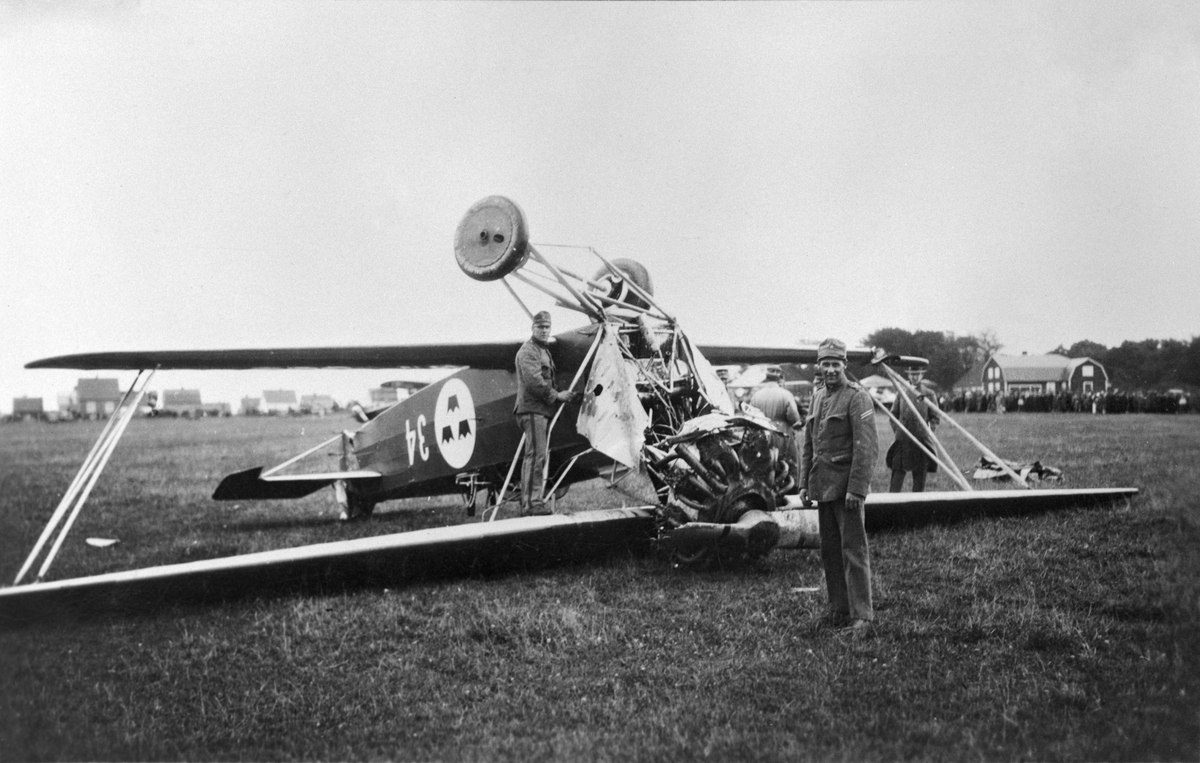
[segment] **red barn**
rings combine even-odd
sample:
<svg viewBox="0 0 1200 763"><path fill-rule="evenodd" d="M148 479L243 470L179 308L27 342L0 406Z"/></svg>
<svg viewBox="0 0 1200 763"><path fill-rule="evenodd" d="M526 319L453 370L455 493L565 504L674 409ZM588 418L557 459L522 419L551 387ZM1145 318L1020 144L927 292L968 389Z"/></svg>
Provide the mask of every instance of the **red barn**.
<svg viewBox="0 0 1200 763"><path fill-rule="evenodd" d="M1068 358L1059 354L1037 355L1008 355L996 354L989 358L979 370L982 378L977 382L973 376L975 369L965 375L955 387L963 387L981 384L984 392L1008 392L1055 393L1061 391L1083 394L1106 391L1108 387L1107 373L1100 363L1090 358Z"/></svg>

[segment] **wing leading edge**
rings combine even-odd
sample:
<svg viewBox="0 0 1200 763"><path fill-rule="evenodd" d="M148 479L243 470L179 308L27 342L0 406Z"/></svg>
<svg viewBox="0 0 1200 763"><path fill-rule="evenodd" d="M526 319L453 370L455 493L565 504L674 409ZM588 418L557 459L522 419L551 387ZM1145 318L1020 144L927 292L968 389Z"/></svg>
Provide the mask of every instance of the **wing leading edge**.
<svg viewBox="0 0 1200 763"><path fill-rule="evenodd" d="M521 342L505 342L346 347L211 350L105 352L66 355L36 360L25 365L30 369L74 369L78 370L141 369L240 370L277 368L416 368L468 366L481 369L511 369Z"/></svg>
<svg viewBox="0 0 1200 763"><path fill-rule="evenodd" d="M228 599L249 594L336 591L353 587L393 585L416 578L533 568L568 560L584 560L649 541L656 530L653 509L647 507L583 512L573 515L517 518L354 539L56 581L0 588L0 627L95 612L150 610L168 603Z"/></svg>
<svg viewBox="0 0 1200 763"><path fill-rule="evenodd" d="M789 347L758 347L734 345L698 345L698 348L709 362L715 365L751 365L765 363L781 363L812 364L817 362L817 348L805 346ZM868 363L875 357L872 350L861 348L852 348L847 350L847 360L852 363Z"/></svg>
<svg viewBox="0 0 1200 763"><path fill-rule="evenodd" d="M345 347L208 350L163 350L106 352L63 355L33 361L24 366L29 369L67 369L82 370L145 369L232 370L304 368L387 368L470 367L483 370L510 370L521 341L501 342L424 344ZM699 345L699 349L710 362L717 365L772 363L816 363L818 350L814 347L758 347L734 345ZM872 360L872 351L865 349L849 349L847 357L852 362L863 363Z"/></svg>

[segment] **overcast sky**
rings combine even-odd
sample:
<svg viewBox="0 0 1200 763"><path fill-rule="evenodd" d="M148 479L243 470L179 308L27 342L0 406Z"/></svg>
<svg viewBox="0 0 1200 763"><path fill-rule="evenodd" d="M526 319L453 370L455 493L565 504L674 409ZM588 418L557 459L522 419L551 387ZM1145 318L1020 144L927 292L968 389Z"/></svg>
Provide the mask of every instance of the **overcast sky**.
<svg viewBox="0 0 1200 763"><path fill-rule="evenodd" d="M534 243L590 245L606 256L637 258L650 269L659 297L699 343L789 344L835 335L855 344L880 327L996 334L1007 352L1047 352L1062 343L1192 337L1200 332L1200 6L1192 2L1073 3L527 3L369 2L189 3L16 3L0 6L0 412L19 395L43 396L50 409L81 373L22 370L26 362L51 355L112 350L387 344L518 339L528 335L528 319L501 285L470 281L452 257L455 226L472 202L495 193L523 206ZM161 373L152 387L200 387L206 401L232 401L270 386L365 399L367 386L406 374L377 372ZM556 330L578 322L559 310Z"/></svg>

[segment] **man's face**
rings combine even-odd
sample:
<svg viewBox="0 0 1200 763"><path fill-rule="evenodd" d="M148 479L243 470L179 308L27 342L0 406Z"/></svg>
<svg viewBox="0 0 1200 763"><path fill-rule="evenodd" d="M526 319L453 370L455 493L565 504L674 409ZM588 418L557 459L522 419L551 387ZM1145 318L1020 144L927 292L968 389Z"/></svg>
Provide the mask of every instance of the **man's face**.
<svg viewBox="0 0 1200 763"><path fill-rule="evenodd" d="M845 380L845 362L841 360L837 359L826 358L821 360L818 365L823 379L826 386L840 386Z"/></svg>
<svg viewBox="0 0 1200 763"><path fill-rule="evenodd" d="M914 386L919 386L924 376L924 372L920 370L910 370L907 375L909 383Z"/></svg>
<svg viewBox="0 0 1200 763"><path fill-rule="evenodd" d="M551 324L548 322L540 322L533 324L533 337L543 343L547 342L551 334Z"/></svg>

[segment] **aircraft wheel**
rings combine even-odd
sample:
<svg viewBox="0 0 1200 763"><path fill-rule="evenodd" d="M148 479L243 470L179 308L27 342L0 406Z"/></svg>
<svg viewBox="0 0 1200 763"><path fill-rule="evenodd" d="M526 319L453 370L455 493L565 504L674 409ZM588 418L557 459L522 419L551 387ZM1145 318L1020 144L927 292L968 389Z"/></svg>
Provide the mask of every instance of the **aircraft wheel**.
<svg viewBox="0 0 1200 763"><path fill-rule="evenodd" d="M637 307L648 308L648 304L624 283L616 280L607 267L603 267L593 275L592 280L601 283L608 290L604 295L612 299L618 300ZM618 258L611 261L614 267L623 272L627 278L648 294L653 296L654 290L648 270L640 263L635 260L627 258Z"/></svg>
<svg viewBox="0 0 1200 763"><path fill-rule="evenodd" d="M347 490L346 495L346 503L344 504L340 519L344 521L360 521L365 520L371 516L376 505L376 502L365 498L357 493Z"/></svg>
<svg viewBox="0 0 1200 763"><path fill-rule="evenodd" d="M522 266L528 257L528 229L523 212L515 203L503 196L490 196L474 204L459 223L455 239L455 255L460 268L471 278L482 281L498 280Z"/></svg>

